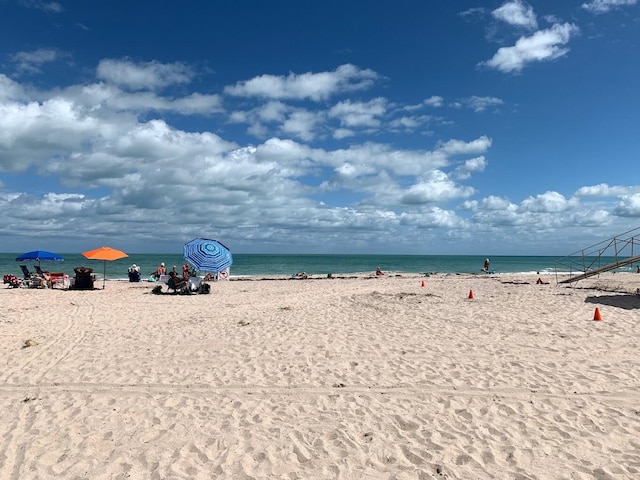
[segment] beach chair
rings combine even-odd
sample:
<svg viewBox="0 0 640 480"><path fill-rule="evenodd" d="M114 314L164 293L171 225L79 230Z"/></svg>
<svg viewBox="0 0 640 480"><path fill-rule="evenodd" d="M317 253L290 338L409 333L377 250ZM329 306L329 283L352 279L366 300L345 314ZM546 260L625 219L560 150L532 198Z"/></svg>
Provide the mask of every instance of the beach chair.
<svg viewBox="0 0 640 480"><path fill-rule="evenodd" d="M22 284L22 280L17 278L15 275L11 274L7 274L3 276L3 280L4 284L9 284L10 289L11 288L16 288L21 286Z"/></svg>
<svg viewBox="0 0 640 480"><path fill-rule="evenodd" d="M198 276L192 276L188 278L187 284L187 288L192 292L199 292L201 286L203 282L202 278Z"/></svg>
<svg viewBox="0 0 640 480"><path fill-rule="evenodd" d="M141 275L139 271L130 271L128 272L129 282L140 282L141 280Z"/></svg>
<svg viewBox="0 0 640 480"><path fill-rule="evenodd" d="M48 287L47 283L44 278L37 276L32 276L28 281L28 287L31 288L46 288Z"/></svg>
<svg viewBox="0 0 640 480"><path fill-rule="evenodd" d="M63 288L68 288L69 284L69 277L63 273L61 272L59 273L50 273L50 279L51 287L53 288L57 285L63 286L61 287Z"/></svg>
<svg viewBox="0 0 640 480"><path fill-rule="evenodd" d="M28 269L26 265L20 265L20 267L23 273L24 279L27 280L31 278L32 276L32 274Z"/></svg>
<svg viewBox="0 0 640 480"><path fill-rule="evenodd" d="M190 293L188 286L188 282L177 277L170 277L166 283L169 290L173 290L174 293Z"/></svg>
<svg viewBox="0 0 640 480"><path fill-rule="evenodd" d="M49 273L44 271L43 271L40 265L35 265L34 268L35 269L37 274L42 277L45 277L45 273Z"/></svg>
<svg viewBox="0 0 640 480"><path fill-rule="evenodd" d="M92 275L93 271L92 268L82 266L82 267L74 267L75 277L72 288L76 290L94 290L95 275Z"/></svg>

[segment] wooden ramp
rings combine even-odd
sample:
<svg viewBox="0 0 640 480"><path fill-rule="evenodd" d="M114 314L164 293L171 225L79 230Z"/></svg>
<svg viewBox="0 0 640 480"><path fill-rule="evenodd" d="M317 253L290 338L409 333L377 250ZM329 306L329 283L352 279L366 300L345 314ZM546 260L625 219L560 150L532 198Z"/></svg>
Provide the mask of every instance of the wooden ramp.
<svg viewBox="0 0 640 480"><path fill-rule="evenodd" d="M634 256L596 269L585 272L561 281L558 283L570 283L578 281L608 271L636 262L640 261L640 255Z"/></svg>

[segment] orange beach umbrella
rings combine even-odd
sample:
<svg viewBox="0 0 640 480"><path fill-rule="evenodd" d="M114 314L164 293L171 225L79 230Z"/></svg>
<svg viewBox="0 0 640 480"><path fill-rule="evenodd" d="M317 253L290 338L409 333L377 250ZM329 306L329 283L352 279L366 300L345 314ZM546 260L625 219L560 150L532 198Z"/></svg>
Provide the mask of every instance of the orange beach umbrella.
<svg viewBox="0 0 640 480"><path fill-rule="evenodd" d="M82 253L82 255L89 259L94 260L104 260L103 279L103 289L105 288L106 272L106 261L112 261L127 257L129 256L125 252L109 247L104 246L99 248Z"/></svg>

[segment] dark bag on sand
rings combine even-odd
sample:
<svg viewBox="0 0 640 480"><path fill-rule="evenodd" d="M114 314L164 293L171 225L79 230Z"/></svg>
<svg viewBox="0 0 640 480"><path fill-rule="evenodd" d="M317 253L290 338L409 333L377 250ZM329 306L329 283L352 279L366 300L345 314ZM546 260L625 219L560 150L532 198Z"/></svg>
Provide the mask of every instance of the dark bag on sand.
<svg viewBox="0 0 640 480"><path fill-rule="evenodd" d="M206 283L202 283L199 288L198 291L199 294L209 294L210 292L210 285Z"/></svg>
<svg viewBox="0 0 640 480"><path fill-rule="evenodd" d="M152 293L157 295L158 294L162 294L162 287L161 285L157 285L159 286L155 286L152 290Z"/></svg>

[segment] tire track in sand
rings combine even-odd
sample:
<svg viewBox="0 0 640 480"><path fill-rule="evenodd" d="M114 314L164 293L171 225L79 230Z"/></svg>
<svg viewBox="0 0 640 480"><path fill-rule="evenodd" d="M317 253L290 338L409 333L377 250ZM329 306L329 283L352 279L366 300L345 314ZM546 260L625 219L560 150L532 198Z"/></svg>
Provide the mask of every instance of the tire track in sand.
<svg viewBox="0 0 640 480"><path fill-rule="evenodd" d="M25 458L28 442L19 438L27 438L37 416L36 405L33 401L39 397L43 388L49 388L40 384L45 376L66 358L73 349L85 339L88 331L87 324L82 328L78 328L84 323L76 321L82 315L89 319L88 326L92 326L94 322L95 304L89 301L81 304L71 302L74 307L69 314L64 317L65 321L62 327L51 341L37 345L29 357L14 368L9 370L2 382L0 389L3 393L15 393L24 392L25 396L17 410L13 424L0 449L0 479L19 480L21 468ZM9 379L40 359L45 359L47 363L43 368L39 368L39 375L27 384L8 384ZM55 349L64 342L66 345L60 352ZM88 306L88 314L83 313ZM51 355L50 359L46 360L46 355Z"/></svg>

